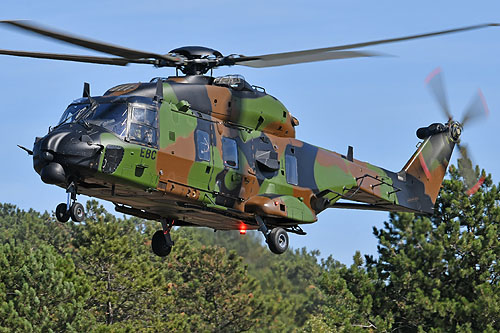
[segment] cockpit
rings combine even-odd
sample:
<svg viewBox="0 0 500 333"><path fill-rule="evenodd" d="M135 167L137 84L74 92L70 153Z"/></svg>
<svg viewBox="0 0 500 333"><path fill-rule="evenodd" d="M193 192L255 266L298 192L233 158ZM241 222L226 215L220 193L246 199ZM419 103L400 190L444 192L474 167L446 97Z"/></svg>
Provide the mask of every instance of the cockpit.
<svg viewBox="0 0 500 333"><path fill-rule="evenodd" d="M66 123L81 122L87 126L95 125L103 128L113 133L123 140L153 146L157 146L157 106L150 99L142 98L126 99L108 98L107 97L92 99L84 98L77 100L70 104L63 114L59 121L58 126Z"/></svg>

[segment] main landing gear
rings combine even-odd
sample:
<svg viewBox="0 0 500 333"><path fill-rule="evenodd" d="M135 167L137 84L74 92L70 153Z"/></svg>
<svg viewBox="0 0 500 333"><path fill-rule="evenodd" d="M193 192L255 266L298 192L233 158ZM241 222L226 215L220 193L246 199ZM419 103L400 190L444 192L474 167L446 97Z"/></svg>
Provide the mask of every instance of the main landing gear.
<svg viewBox="0 0 500 333"><path fill-rule="evenodd" d="M289 238L287 233L284 229L280 227L276 227L271 230L268 229L263 220L260 216L256 215L255 217L257 222L259 226L258 230L262 232L265 238L269 248L271 252L277 254L281 254L285 252L288 248L289 242Z"/></svg>
<svg viewBox="0 0 500 333"><path fill-rule="evenodd" d="M77 192L76 189L76 185L72 182L68 187L66 191L68 195L67 198L67 203L60 203L56 208L55 214L58 221L61 222L66 222L71 218L75 222L82 222L85 218L85 211L83 205L80 203L76 202L76 196Z"/></svg>
<svg viewBox="0 0 500 333"><path fill-rule="evenodd" d="M152 249L153 253L160 257L164 257L170 254L172 248L174 244L171 238L170 233L172 226L173 228L174 220L168 223L166 219L162 218L161 221L162 225L162 229L155 232L152 238Z"/></svg>

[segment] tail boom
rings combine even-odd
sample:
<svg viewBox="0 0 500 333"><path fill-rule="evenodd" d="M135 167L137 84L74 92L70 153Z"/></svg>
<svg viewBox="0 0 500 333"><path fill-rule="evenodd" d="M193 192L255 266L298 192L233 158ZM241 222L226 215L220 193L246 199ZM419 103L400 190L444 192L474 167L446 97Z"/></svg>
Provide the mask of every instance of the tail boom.
<svg viewBox="0 0 500 333"><path fill-rule="evenodd" d="M329 207L392 211L413 212L423 214L430 214L434 213L434 207L455 143L447 130L426 138L421 144L400 172L392 172L360 161L354 160L350 168L351 174L355 177L357 185L344 192L341 199L353 201L358 203L336 202Z"/></svg>

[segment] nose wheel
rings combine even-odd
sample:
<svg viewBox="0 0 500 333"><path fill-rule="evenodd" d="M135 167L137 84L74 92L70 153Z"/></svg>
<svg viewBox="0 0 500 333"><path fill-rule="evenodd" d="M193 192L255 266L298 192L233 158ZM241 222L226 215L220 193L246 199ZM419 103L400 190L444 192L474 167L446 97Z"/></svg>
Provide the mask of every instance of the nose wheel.
<svg viewBox="0 0 500 333"><path fill-rule="evenodd" d="M68 186L67 192L68 194L67 203L60 203L56 208L55 214L58 221L61 222L67 222L70 218L75 222L82 222L85 218L85 212L84 208L82 204L76 201L76 187L73 182Z"/></svg>

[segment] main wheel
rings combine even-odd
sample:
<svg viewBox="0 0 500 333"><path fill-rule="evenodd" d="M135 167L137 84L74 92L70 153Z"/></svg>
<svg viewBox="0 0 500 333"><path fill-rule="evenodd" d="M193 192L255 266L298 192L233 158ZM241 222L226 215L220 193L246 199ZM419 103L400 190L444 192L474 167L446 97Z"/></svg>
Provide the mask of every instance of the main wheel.
<svg viewBox="0 0 500 333"><path fill-rule="evenodd" d="M85 211L83 205L77 202L76 202L71 206L70 213L71 219L75 222L82 222L85 218Z"/></svg>
<svg viewBox="0 0 500 333"><path fill-rule="evenodd" d="M65 203L61 203L56 207L55 214L56 218L59 222L63 222L63 223L68 221L70 217L70 213L68 212L67 207Z"/></svg>
<svg viewBox="0 0 500 333"><path fill-rule="evenodd" d="M284 253L287 249L288 248L289 240L287 233L284 229L280 227L277 227L273 229L272 230L267 237L268 246L271 251L276 254L280 254Z"/></svg>
<svg viewBox="0 0 500 333"><path fill-rule="evenodd" d="M163 230L159 230L154 233L154 234L152 238L152 249L153 253L157 255L157 256L164 257L170 254L172 247L168 245L164 235Z"/></svg>

